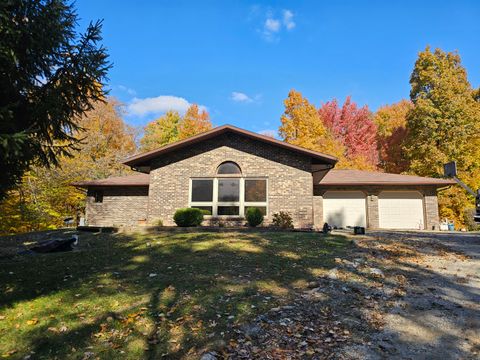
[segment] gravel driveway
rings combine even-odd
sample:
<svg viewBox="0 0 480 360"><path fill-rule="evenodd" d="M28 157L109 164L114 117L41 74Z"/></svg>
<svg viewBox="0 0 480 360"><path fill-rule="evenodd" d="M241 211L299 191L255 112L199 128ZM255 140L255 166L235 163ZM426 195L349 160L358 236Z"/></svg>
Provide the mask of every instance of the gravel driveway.
<svg viewBox="0 0 480 360"><path fill-rule="evenodd" d="M350 345L342 353L342 357L348 359L480 359L480 234L454 233L400 232L387 232L375 231L358 241L359 246L370 249L377 260L376 265L384 269L386 275L385 286L396 277L404 275L406 283L404 296L394 301L391 307L385 310L383 318L384 323L379 332L372 332L369 345Z"/></svg>
<svg viewBox="0 0 480 360"><path fill-rule="evenodd" d="M309 285L309 290L299 290L295 300L258 317L253 323L244 325L236 329L238 336L231 340L227 350L220 356L205 357L201 359L339 359L343 360L362 359L480 359L480 234L418 232L371 231L365 236L354 236L349 232L338 232L352 239L355 244L344 257L335 259L335 267L320 276ZM319 242L323 241L320 233Z"/></svg>

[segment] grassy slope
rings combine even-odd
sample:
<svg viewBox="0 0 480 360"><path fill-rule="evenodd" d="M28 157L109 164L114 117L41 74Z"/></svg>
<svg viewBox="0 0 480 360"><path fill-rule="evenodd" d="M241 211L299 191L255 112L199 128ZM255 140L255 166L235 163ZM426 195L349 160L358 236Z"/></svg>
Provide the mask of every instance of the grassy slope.
<svg viewBox="0 0 480 360"><path fill-rule="evenodd" d="M334 264L333 259L344 251L348 243L344 238L310 233L165 233L148 235L102 234L82 234L80 250L74 252L0 259L0 355L21 358L33 351L36 358L83 358L85 354L102 358L156 358L167 353L169 358L187 358L222 338L227 338L232 324L246 322L257 314L287 300L295 288L302 287ZM11 247L18 239L0 238L0 247Z"/></svg>

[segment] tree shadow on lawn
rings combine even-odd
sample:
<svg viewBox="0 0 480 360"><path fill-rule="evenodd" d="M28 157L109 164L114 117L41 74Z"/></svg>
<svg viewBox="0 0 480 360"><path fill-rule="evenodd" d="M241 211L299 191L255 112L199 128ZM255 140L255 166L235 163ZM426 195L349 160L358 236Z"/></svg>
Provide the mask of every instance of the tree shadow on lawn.
<svg viewBox="0 0 480 360"><path fill-rule="evenodd" d="M0 314L6 318L0 322L0 334L6 339L0 347L1 354L16 350L19 357L34 351L36 358L81 358L95 355L104 358L124 357L128 358L189 357L220 339L227 338L234 324L249 320L254 315L287 300L294 292L294 286L302 286L316 277L315 271L325 270L333 266L333 257L342 254L348 243L343 237L322 237L317 233L247 233L185 233L149 235L103 234L81 234L79 251L16 258L2 261Z"/></svg>
<svg viewBox="0 0 480 360"><path fill-rule="evenodd" d="M304 294L311 282L318 282L323 298L307 300L307 306L331 307L332 318L340 320L352 333L352 341L361 345L372 339L372 345L368 350L380 356L400 356L402 347L418 348L419 354L441 342L448 342L452 354L467 358L472 355L464 350L463 338L446 330L438 332L434 342L426 345L424 339L406 339L400 331L377 338L379 327L368 311L374 302L381 308L389 303L409 307L419 307L416 285L442 283L435 293L443 297L454 291L474 298L475 289L410 261L417 253L410 251L399 252L398 248L370 247L366 243L357 248L351 246L350 240L342 236L325 236L313 233L200 233L162 233L149 235L119 234L82 235L80 252L44 255L1 262L0 280L6 291L1 295L0 314L7 318L0 322L0 335L6 340L0 347L0 354L16 349L21 358L33 350L36 358L82 358L86 357L115 358L195 358L206 349L225 348L239 325L250 322L273 307L288 304ZM339 266L343 275L335 280L321 277L335 265L334 257L349 258L364 257L368 259L368 267ZM454 311L458 304L452 297L438 301L439 311ZM386 274L386 279L378 279L367 271L371 266L381 268ZM415 317L408 320L423 328L429 329L428 317ZM453 327L465 326L461 317L450 319ZM266 349L267 340L258 339L250 342ZM391 289L400 289L407 293L403 297ZM26 321L38 318L38 323L29 325ZM472 316L479 316L478 310L470 309ZM406 278L406 282L398 281L400 274ZM290 343L285 343L286 350L294 346Z"/></svg>

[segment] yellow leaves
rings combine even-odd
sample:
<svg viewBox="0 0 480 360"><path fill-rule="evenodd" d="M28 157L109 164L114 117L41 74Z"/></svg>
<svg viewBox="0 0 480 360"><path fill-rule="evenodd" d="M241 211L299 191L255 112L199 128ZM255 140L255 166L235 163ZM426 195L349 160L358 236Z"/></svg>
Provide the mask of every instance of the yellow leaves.
<svg viewBox="0 0 480 360"><path fill-rule="evenodd" d="M212 126L208 113L204 110L200 110L197 104L192 104L182 118L177 111L169 111L159 118L149 123L145 128L144 135L140 141L142 151L147 151L155 149L172 142L190 137L203 132L210 130Z"/></svg>
<svg viewBox="0 0 480 360"><path fill-rule="evenodd" d="M325 153L341 158L344 152L342 144L334 139L333 135L328 131L321 120L316 108L307 99L303 97L301 93L292 89L289 93L288 98L284 101L285 109L284 113L281 117L281 125L279 132L284 141L309 149Z"/></svg>
<svg viewBox="0 0 480 360"><path fill-rule="evenodd" d="M375 114L373 119L376 124L378 128L378 135L383 138L391 136L395 129L406 126L406 117L408 112L413 108L413 104L408 100L403 99L397 103L390 105L386 105L379 108Z"/></svg>
<svg viewBox="0 0 480 360"><path fill-rule="evenodd" d="M179 140L184 139L209 130L213 127L210 121L209 114L204 110L200 111L200 110L197 104L192 104L187 111L181 122L179 124L178 132L178 136Z"/></svg>
<svg viewBox="0 0 480 360"><path fill-rule="evenodd" d="M301 93L292 89L288 94L288 98L284 101L285 109L284 113L281 117L282 124L279 130L281 137L286 141L293 144L313 149L315 143L327 134L326 128L320 120L317 110L307 99L303 97Z"/></svg>
<svg viewBox="0 0 480 360"><path fill-rule="evenodd" d="M14 350L10 350L3 354L2 353L2 358L6 358L10 357L18 352L16 351L18 350L12 349Z"/></svg>
<svg viewBox="0 0 480 360"><path fill-rule="evenodd" d="M26 323L28 324L26 325L31 325L31 326L35 325L39 322L38 318L33 318L29 320L28 319Z"/></svg>

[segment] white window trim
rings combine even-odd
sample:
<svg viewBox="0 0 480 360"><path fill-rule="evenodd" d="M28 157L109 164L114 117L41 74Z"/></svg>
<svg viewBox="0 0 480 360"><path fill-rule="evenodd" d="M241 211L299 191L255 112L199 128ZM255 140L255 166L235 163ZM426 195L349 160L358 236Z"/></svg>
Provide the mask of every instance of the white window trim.
<svg viewBox="0 0 480 360"><path fill-rule="evenodd" d="M245 214L244 211L245 207L266 207L266 213L265 218L268 218L269 210L268 200L269 186L269 181L267 177L254 177L232 176L226 176L222 174L222 176L216 177L198 177L190 178L189 183L189 207L212 207L212 216L205 216L208 218L244 218ZM218 179L227 179L225 178L239 179L239 201L235 202L222 202L218 201ZM266 202L245 202L245 180L266 180ZM192 180L213 180L212 202L204 202L192 201ZM218 206L239 206L239 215L218 215Z"/></svg>

